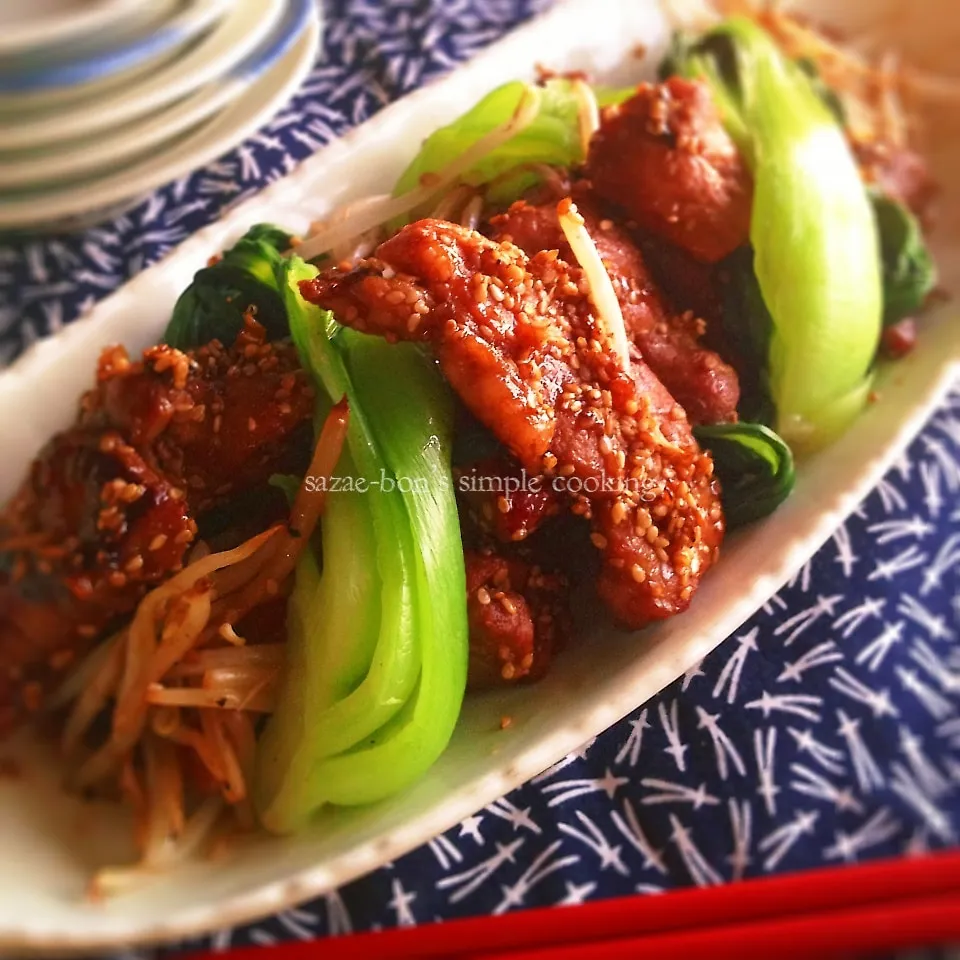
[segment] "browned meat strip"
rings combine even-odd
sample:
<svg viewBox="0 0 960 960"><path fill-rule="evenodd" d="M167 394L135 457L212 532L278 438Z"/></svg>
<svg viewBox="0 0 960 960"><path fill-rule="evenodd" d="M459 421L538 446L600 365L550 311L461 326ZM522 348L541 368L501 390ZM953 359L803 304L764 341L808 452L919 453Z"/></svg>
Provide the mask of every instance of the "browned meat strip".
<svg viewBox="0 0 960 960"><path fill-rule="evenodd" d="M181 567L195 537L203 510L219 505L229 493L262 484L273 473L290 469L292 440L301 425L308 430L313 411L312 392L291 344L265 344L261 326L251 322L229 351L214 343L189 354L158 346L145 352L143 362L132 362L121 348L108 349L101 358L96 387L83 397L78 424L51 440L35 461L24 484L0 518L0 736L26 711L34 710L58 675L91 647L98 636L135 608L143 594Z"/></svg>
<svg viewBox="0 0 960 960"><path fill-rule="evenodd" d="M472 689L525 680L534 682L546 673L554 655L565 640L564 625L569 620L565 601L566 583L558 574L546 574L537 567L516 559L507 559L488 550L469 551L465 553L470 644L468 683Z"/></svg>
<svg viewBox="0 0 960 960"><path fill-rule="evenodd" d="M574 192L576 203L613 283L622 307L627 330L643 352L643 346L637 339L646 337L661 324L669 324L670 311L648 273L642 255L625 231L603 215L583 188ZM556 250L567 264L576 263L559 223L556 201L534 204L519 200L505 212L491 218L488 236L498 242L509 242L518 246L531 258L541 251Z"/></svg>
<svg viewBox="0 0 960 960"><path fill-rule="evenodd" d="M145 350L142 363L132 364L121 347L107 352L102 360L98 388L85 401L88 414L97 423L108 423L123 433L136 448L146 448L160 470L180 484L190 493L191 507L198 512L236 492L264 482L273 472L283 472L285 459L289 461L289 437L294 430L308 422L313 412L312 390L291 342L266 343L264 328L251 320L229 351L216 340L187 354L163 345Z"/></svg>
<svg viewBox="0 0 960 960"><path fill-rule="evenodd" d="M54 438L34 464L26 482L0 521L0 548L7 566L0 578L0 737L26 712L38 710L48 684L82 655L117 615L133 608L148 587L178 567L196 532L182 491L149 467L144 460L118 433L80 427Z"/></svg>
<svg viewBox="0 0 960 960"><path fill-rule="evenodd" d="M565 505L565 498L539 475L530 476L512 459L504 456L486 459L457 470L457 486L461 502L467 509L477 527L503 542L517 542L525 539L537 530L544 522L560 513Z"/></svg>
<svg viewBox="0 0 960 960"><path fill-rule="evenodd" d="M585 276L548 251L529 258L514 244L495 243L475 232L443 221L426 220L407 226L378 249L377 256L348 271L332 270L300 285L305 298L333 311L344 324L389 337L432 342L446 376L473 414L499 438L528 472L558 479L575 512L593 519L596 545L604 559L598 588L616 616L631 627L684 610L701 576L714 561L725 529L711 458L698 449L685 414L645 364L636 358L627 374L590 306Z"/></svg>
<svg viewBox="0 0 960 960"><path fill-rule="evenodd" d="M737 408L740 397L739 381L735 370L716 353L700 344L706 328L705 321L691 312L678 315L669 322L663 322L645 336L638 339L641 356L683 407L693 425L733 422L737 420Z"/></svg>
<svg viewBox="0 0 960 960"><path fill-rule="evenodd" d="M724 264L708 264L694 258L684 249L646 232L638 229L631 232L632 239L637 243L654 280L675 313L680 315L689 311L706 322L707 330L704 341L723 340L716 335L722 324L722 298L718 275L723 272Z"/></svg>
<svg viewBox="0 0 960 960"><path fill-rule="evenodd" d="M713 351L699 343L706 327L697 314L672 312L649 274L643 254L627 233L599 211L582 188L577 195L577 204L617 292L628 334L649 367L684 409L693 424L708 424L735 420L739 394L738 378L734 370ZM556 249L566 262L573 262L571 252L560 227L555 204L532 205L521 200L491 220L491 238L498 241L512 241L531 256L542 250Z"/></svg>
<svg viewBox="0 0 960 960"><path fill-rule="evenodd" d="M660 85L641 84L632 98L605 111L600 126L591 143L585 170L597 193L607 201L623 208L642 228L682 247L699 260L716 263L749 240L752 182L734 144L722 126L708 89L704 84L675 77Z"/></svg>

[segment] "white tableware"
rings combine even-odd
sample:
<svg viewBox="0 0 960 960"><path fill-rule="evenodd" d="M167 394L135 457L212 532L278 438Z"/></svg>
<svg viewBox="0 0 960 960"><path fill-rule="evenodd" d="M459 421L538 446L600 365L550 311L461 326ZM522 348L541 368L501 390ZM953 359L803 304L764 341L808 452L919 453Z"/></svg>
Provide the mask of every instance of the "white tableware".
<svg viewBox="0 0 960 960"><path fill-rule="evenodd" d="M180 137L175 137L128 166L85 180L30 191L21 189L0 196L0 229L72 227L71 218L83 216L85 222L96 222L96 212L140 195L203 165L237 144L267 121L290 97L305 77L315 60L319 41L319 24L314 16L310 20L300 37L278 63L253 84L242 98L234 99L236 93L246 85L244 76L235 77L209 96L211 100L235 101L209 122ZM204 111L211 103L199 98L186 108ZM95 162L105 158L97 147L89 147ZM122 149L135 149L135 144L122 140ZM294 0L295 4L310 5L308 0Z"/></svg>
<svg viewBox="0 0 960 960"><path fill-rule="evenodd" d="M119 74L146 61L154 61L193 38L212 24L225 7L225 0L195 0L186 4L176 4L171 11L163 1L154 0L143 8L149 12L152 6L159 7L159 15L139 27L132 35L121 38L101 37L85 48L79 45L43 50L22 58L6 58L0 65L0 90L4 95L26 98L31 95L91 85Z"/></svg>
<svg viewBox="0 0 960 960"><path fill-rule="evenodd" d="M264 43L223 76L178 103L134 122L82 140L29 151L0 151L0 192L42 187L62 190L72 181L96 174L98 179L118 177L124 165L139 157L150 155L155 166L167 160L167 152L187 149L179 139L245 93L267 71L290 50L306 27L311 13L312 0L290 0L284 15ZM89 181L83 187L86 197L91 187ZM4 203L0 193L0 209Z"/></svg>
<svg viewBox="0 0 960 960"><path fill-rule="evenodd" d="M794 574L878 480L924 422L957 372L960 356L954 307L940 306L924 319L917 350L881 376L878 399L840 442L800 466L795 494L777 514L732 539L687 613L637 635L616 634L594 619L539 686L469 697L452 746L425 779L409 792L371 809L327 812L303 835L282 839L257 837L217 862L190 864L114 902L87 904L81 896L93 862L124 849L127 822L108 808L85 808L58 793L39 756L25 749L27 778L0 784L0 823L4 838L0 870L0 945L15 953L114 949L229 926L285 908L395 859L552 764L663 688L711 651ZM11 493L26 463L47 436L72 421L76 396L89 384L101 345L121 341L137 349L159 338L176 297L203 263L257 221L270 220L299 232L343 200L389 189L424 137L500 82L533 75L537 62L559 69L587 69L600 79L640 68L631 53L639 42L655 52L666 39L666 23L651 3L613 0L571 0L508 38L450 77L400 101L192 239L55 337L41 342L0 378L0 408L18 414L0 421L0 494ZM840 8L825 0L818 6L806 3L842 25L867 27L928 67L950 70L960 35L960 25L943 14L935 0L852 0ZM960 290L960 141L955 117L931 128L933 166L945 185L936 245L945 285ZM513 717L509 730L499 729L502 715Z"/></svg>
<svg viewBox="0 0 960 960"><path fill-rule="evenodd" d="M37 51L13 66L0 72L0 114L10 120L21 120L42 114L48 117L68 109L84 109L83 101L89 103L122 86L126 89L145 74L154 73L166 64L178 58L221 18L232 0L149 0L107 33L98 33L67 46Z"/></svg>
<svg viewBox="0 0 960 960"><path fill-rule="evenodd" d="M66 44L110 28L137 8L143 6L143 0L5 0L0 6L0 56L6 56L40 47Z"/></svg>
<svg viewBox="0 0 960 960"><path fill-rule="evenodd" d="M46 112L4 120L1 147L7 151L28 149L85 137L162 109L221 77L255 50L276 25L284 11L284 0L243 0L229 4L228 12L209 34L183 56L166 62L154 72L142 74L132 83L85 104L82 109Z"/></svg>

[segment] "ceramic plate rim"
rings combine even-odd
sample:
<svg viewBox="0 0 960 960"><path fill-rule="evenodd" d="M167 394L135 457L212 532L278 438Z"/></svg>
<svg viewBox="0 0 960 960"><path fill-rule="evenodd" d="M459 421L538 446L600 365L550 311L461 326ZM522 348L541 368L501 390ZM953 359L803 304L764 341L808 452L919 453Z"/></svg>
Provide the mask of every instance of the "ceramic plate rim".
<svg viewBox="0 0 960 960"><path fill-rule="evenodd" d="M306 75L315 58L319 43L319 25L315 15L290 49L249 86L251 92L264 87L277 77L281 78L275 91L256 112L250 113L247 99L235 99L218 114L184 140L166 143L163 150L119 172L106 172L102 176L46 194L41 192L26 200L15 200L8 204L0 200L0 229L17 230L38 227L67 218L106 208L175 180L241 142L266 122L287 101ZM28 220L9 213L11 208L45 212Z"/></svg>
<svg viewBox="0 0 960 960"><path fill-rule="evenodd" d="M284 0L258 0L259 9L253 10L242 2L225 14L199 46L184 57L164 64L157 73L145 79L141 75L132 87L117 92L86 108L80 116L72 108L66 118L56 111L49 116L17 125L9 124L4 132L4 149L11 150L48 146L117 126L152 111L157 110L209 83L229 76L238 63L255 50L279 20L284 10ZM137 90L141 80L150 92L148 96ZM232 37L235 42L227 47L224 37Z"/></svg>
<svg viewBox="0 0 960 960"><path fill-rule="evenodd" d="M26 76L14 71L9 79L0 74L0 95L7 97L51 93L62 88L81 87L110 79L140 65L142 61L158 61L176 48L185 44L202 31L210 27L226 8L230 0L194 0L188 5L173 10L171 15L151 29L116 46L109 46L85 53L76 59L65 59L47 67L26 71Z"/></svg>
<svg viewBox="0 0 960 960"><path fill-rule="evenodd" d="M222 110L255 85L262 76L280 62L296 44L304 29L310 6L310 0L292 0L289 9L295 11L290 23L281 33L281 27L234 68L234 76L227 82L214 82L199 89L185 99L154 114L135 120L132 125L110 130L84 148L63 156L47 148L43 156L28 156L11 165L0 152L0 191L19 186L41 188L50 181L87 174L96 178L109 176L110 161L133 158L149 149L155 151ZM95 158L82 165L76 161L91 153ZM121 153L116 152L125 143L127 148Z"/></svg>
<svg viewBox="0 0 960 960"><path fill-rule="evenodd" d="M229 897L218 904L201 905L178 912L174 920L146 922L136 928L107 933L73 932L61 935L7 930L0 932L0 947L33 952L78 951L157 941L184 936L262 916L342 883L424 841L427 826L432 836L530 776L532 767L543 768L638 705L637 698L625 705L594 707L574 725L537 741L506 769L501 765L473 778L465 788L446 797L441 807L410 818L385 841L363 844L363 849L335 857ZM947 348L933 354L932 372L903 415L894 436L873 455L858 463L854 481L834 491L809 530L795 531L774 565L724 609L711 648L739 626L775 590L795 572L855 506L917 432L960 368L960 345L941 322L938 331ZM392 130L412 108L429 101L437 85L413 93L335 142L302 166L298 172L270 186L221 221L208 226L183 243L176 256L199 263L207 254L269 211L295 210L297 198L333 155L343 159L374 130ZM11 396L55 357L56 347L48 339L33 346L0 380L8 376ZM547 19L543 18L507 37L456 73L481 73L488 53L497 48L514 49ZM58 333L59 345L72 344L81 353L92 334L97 311ZM139 287L147 288L147 270L109 298L113 306L136 301ZM662 665L648 685L666 685L690 665L674 658ZM561 4L548 18L593 5L582 0ZM702 645L683 654L687 660L698 659L708 650Z"/></svg>
<svg viewBox="0 0 960 960"><path fill-rule="evenodd" d="M139 0L100 0L97 7L91 10L79 11L67 18L62 18L56 23L40 23L30 27L13 28L0 36L0 54L7 54L14 50L26 52L42 47L67 43L79 36L85 36L94 31L101 25L109 22L115 17L130 11L138 5Z"/></svg>

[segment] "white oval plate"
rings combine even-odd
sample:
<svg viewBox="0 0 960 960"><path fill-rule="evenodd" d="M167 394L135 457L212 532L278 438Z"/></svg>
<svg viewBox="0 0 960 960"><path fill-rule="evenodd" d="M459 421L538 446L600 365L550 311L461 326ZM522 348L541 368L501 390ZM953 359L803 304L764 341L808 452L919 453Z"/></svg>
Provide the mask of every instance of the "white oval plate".
<svg viewBox="0 0 960 960"><path fill-rule="evenodd" d="M288 53L238 100L234 95L246 85L242 77L224 84L224 99L235 101L210 122L184 136L164 142L162 148L124 168L84 181L59 185L54 189L31 192L22 191L0 198L0 228L49 227L54 224L68 228L70 218L84 214L84 222L96 222L96 212L110 208L200 167L243 140L270 119L292 95L309 71L316 57L319 41L319 24L312 15L307 27Z"/></svg>
<svg viewBox="0 0 960 960"><path fill-rule="evenodd" d="M142 5L142 0L39 0L4 0L0 14L0 55L18 54L38 47L60 45L102 30L108 30L122 17Z"/></svg>
<svg viewBox="0 0 960 960"><path fill-rule="evenodd" d="M4 122L2 148L6 150L27 149L83 137L123 123L160 109L224 75L259 45L277 23L284 9L284 0L258 0L254 3L245 1L230 3L228 12L209 34L181 58L174 58L162 64L155 72L138 76L130 85L83 105L83 109L58 110L34 116L28 113Z"/></svg>
<svg viewBox="0 0 960 960"><path fill-rule="evenodd" d="M92 864L125 848L125 822L111 809L86 807L57 793L38 756L25 749L28 779L0 785L0 829L4 838L0 870L0 946L21 954L42 950L53 955L175 938L253 919L331 889L404 854L549 766L656 693L716 647L796 572L878 480L924 422L958 370L960 351L953 311L940 309L926 318L917 350L882 378L880 398L837 445L802 465L794 496L777 514L730 542L723 560L706 580L690 611L638 636L593 628L558 659L550 676L534 687L469 697L451 747L426 778L412 790L374 808L329 812L302 835L285 839L257 837L225 859L185 866L144 889L97 906L80 898ZM590 70L602 78L640 42L655 50L665 36L665 22L648 1L568 0L545 18L517 32L447 79L406 98L302 165L297 171L189 240L159 265L141 274L83 319L37 345L0 379L0 409L18 411L0 422L0 496L8 495L43 439L72 421L76 396L89 384L101 345L119 340L137 349L159 338L178 293L207 258L256 222L270 219L298 232L342 200L388 189L425 136L500 82L532 74L549 49L551 68ZM936 0L848 0L841 11L822 0L827 14L885 29L899 10L906 18L890 35L911 55L935 50L934 59L949 68L960 37L960 25L936 14ZM940 140L931 155L945 186L937 250L946 284L960 290L960 146L956 116L935 127ZM508 731L498 729L504 713L514 718Z"/></svg>
<svg viewBox="0 0 960 960"><path fill-rule="evenodd" d="M287 11L266 43L232 68L229 75L206 86L173 106L135 122L80 141L45 149L9 153L0 151L0 191L21 187L35 188L48 184L62 186L65 182L83 176L107 176L133 159L150 153L158 164L164 155L156 153L158 148L195 127L247 91L257 79L285 56L304 29L311 0L291 0Z"/></svg>

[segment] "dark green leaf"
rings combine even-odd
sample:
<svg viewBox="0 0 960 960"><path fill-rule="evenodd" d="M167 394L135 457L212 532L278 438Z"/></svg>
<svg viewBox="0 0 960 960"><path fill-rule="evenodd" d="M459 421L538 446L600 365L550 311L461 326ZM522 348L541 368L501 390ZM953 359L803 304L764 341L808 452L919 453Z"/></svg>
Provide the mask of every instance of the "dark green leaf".
<svg viewBox="0 0 960 960"><path fill-rule="evenodd" d="M710 32L700 36L693 36L678 30L673 36L667 52L659 68L659 74L662 81L674 75L686 76L689 72L689 65L705 58L711 62L717 71L717 75L727 87L731 88L738 98L741 90L736 37L719 31Z"/></svg>
<svg viewBox="0 0 960 960"><path fill-rule="evenodd" d="M283 259L282 252L289 247L290 235L277 227L267 224L258 224L253 227L217 262L198 271L191 284L178 299L164 337L165 342L179 349L189 349L217 339L226 344L231 344L242 329L244 315L251 307L255 308L257 320L266 328L269 340L288 335L286 312L276 286L275 268Z"/></svg>
<svg viewBox="0 0 960 960"><path fill-rule="evenodd" d="M742 98L742 89L735 38L731 35L718 31L696 36L677 30L672 37L666 53L658 69L659 79L663 81L674 75L686 76L690 73L690 64L705 56L716 67L716 74L735 95L738 100ZM841 126L846 126L847 118L842 102L836 92L823 80L815 63L806 57L794 61L808 78L814 90Z"/></svg>
<svg viewBox="0 0 960 960"><path fill-rule="evenodd" d="M795 484L794 460L790 448L775 432L762 424L742 423L695 427L694 433L699 443L711 453L722 487L722 497L728 528L732 529L753 522L770 514L788 497Z"/></svg>
<svg viewBox="0 0 960 960"><path fill-rule="evenodd" d="M262 243L280 252L289 249L292 235L278 226L268 223L260 223L253 226L247 231L239 243L246 241L254 241Z"/></svg>
<svg viewBox="0 0 960 960"><path fill-rule="evenodd" d="M884 324L890 325L915 314L922 308L937 279L936 267L927 248L917 219L904 205L877 192L872 192L871 197L879 231L883 272Z"/></svg>
<svg viewBox="0 0 960 960"><path fill-rule="evenodd" d="M682 30L675 30L671 36L670 41L658 68L657 73L659 81L663 82L673 76L685 76L685 66L689 61L699 41L699 37Z"/></svg>
<svg viewBox="0 0 960 960"><path fill-rule="evenodd" d="M776 410L771 398L768 381L768 367L769 345L774 324L762 295L754 269L754 254L749 246L736 251L723 262L720 272L722 286L723 332L726 346L740 373L741 398L738 410L743 419L768 424L775 422Z"/></svg>

